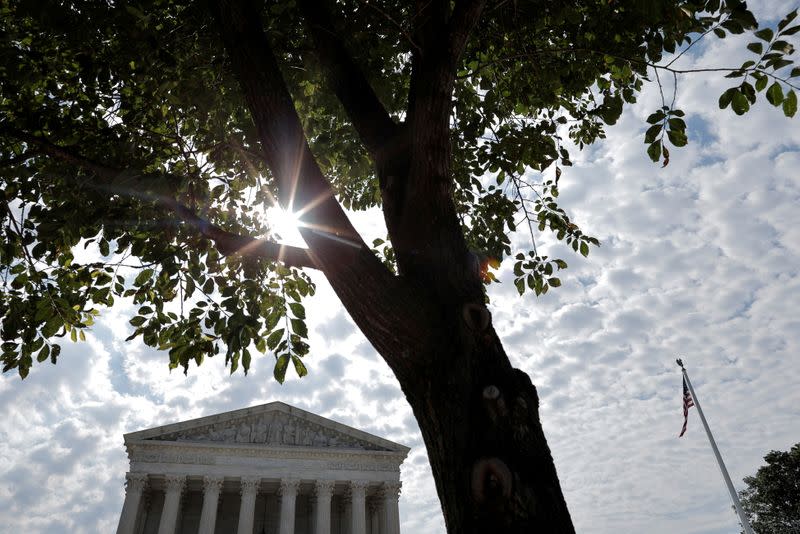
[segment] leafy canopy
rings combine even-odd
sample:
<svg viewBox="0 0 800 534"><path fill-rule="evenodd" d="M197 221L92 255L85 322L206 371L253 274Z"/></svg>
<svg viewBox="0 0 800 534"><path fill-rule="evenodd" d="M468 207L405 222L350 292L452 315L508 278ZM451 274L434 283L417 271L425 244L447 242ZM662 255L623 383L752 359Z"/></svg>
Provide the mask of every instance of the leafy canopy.
<svg viewBox="0 0 800 534"><path fill-rule="evenodd" d="M274 356L274 375L282 383L290 362L300 376L306 375L307 329L302 299L315 293L301 260L270 261L268 240L276 237L264 213L278 195L278 186L263 161L254 125L228 65L215 23L203 2L152 0L113 3L70 1L55 3L13 0L0 6L0 224L2 228L0 310L3 372L16 369L24 379L35 360L57 362L60 338L83 339L101 310L124 298L138 305L129 336L168 352L171 369L223 352L233 373L240 365L247 372L255 351ZM573 145L582 148L600 139L646 84L684 75L675 60L701 38L755 31L750 62L724 70L736 84L721 95L720 106L744 114L761 93L788 116L796 114L798 68L793 67L791 37L800 30L793 11L774 28L761 28L742 1L549 1L489 2L459 66L451 116L454 198L470 247L497 261L513 257L516 288L541 294L562 283L556 275L568 263L544 254L535 245L536 232L552 232L584 257L598 241L581 230L558 203L558 185ZM345 208L362 210L381 205L381 197L373 166L345 114L326 84L304 22L292 0L267 0L262 15L315 156ZM336 23L356 60L390 114L400 122L405 116L411 65L413 8L401 2L345 0L337 4ZM687 143L685 115L668 99L647 119L646 150L653 161L670 162L668 143L679 148ZM522 223L531 233L531 247L513 251L509 235ZM392 267L392 244L378 239L374 249Z"/></svg>
<svg viewBox="0 0 800 534"><path fill-rule="evenodd" d="M740 493L741 503L754 530L760 534L790 534L800 531L800 442L787 451L770 451L764 458L766 465L760 467L754 476L745 477L744 481L748 487Z"/></svg>

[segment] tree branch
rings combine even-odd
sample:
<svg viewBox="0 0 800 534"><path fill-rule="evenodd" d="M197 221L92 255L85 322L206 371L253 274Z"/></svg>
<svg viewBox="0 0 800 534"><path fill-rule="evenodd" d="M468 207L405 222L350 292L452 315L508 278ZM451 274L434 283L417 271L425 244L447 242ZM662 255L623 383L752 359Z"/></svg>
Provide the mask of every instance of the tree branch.
<svg viewBox="0 0 800 534"><path fill-rule="evenodd" d="M177 179L172 179L160 173L137 173L129 169L121 170L93 161L45 139L19 130L3 128L2 131L29 145L36 146L41 153L91 173L102 179L102 183L96 188L108 190L116 194L124 191L126 195L144 197L172 210L188 225L194 228L203 236L213 241L221 253L227 255L236 254L252 258L262 258L274 261L280 261L289 266L301 268L318 268L308 250L280 244L270 240L258 239L229 232L213 224L199 216L190 209L173 198L171 184L177 183Z"/></svg>
<svg viewBox="0 0 800 534"><path fill-rule="evenodd" d="M423 46L422 54L413 56L412 74L408 113L413 143L410 174L412 180L449 180L450 150L450 131L449 122L452 106L452 94L457 68L470 34L477 23L487 0L459 0L448 18L442 3L419 5L416 31ZM439 193L450 194L451 186L445 187L435 186ZM432 182L426 189L433 191ZM422 191L422 197L429 193Z"/></svg>
<svg viewBox="0 0 800 534"><path fill-rule="evenodd" d="M325 71L328 82L345 109L367 150L376 159L380 151L399 131L398 125L392 120L362 72L355 63L336 31L326 2L318 0L299 0L299 7L306 21L313 39L318 57Z"/></svg>
<svg viewBox="0 0 800 534"><path fill-rule="evenodd" d="M452 69L454 77L456 67L461 58L468 40L469 36L478 22L485 6L487 0L460 0L456 4L447 26L447 40L446 55L444 59L446 68Z"/></svg>
<svg viewBox="0 0 800 534"><path fill-rule="evenodd" d="M172 202L172 208L186 223L195 227L201 234L214 242L220 252L226 255L235 254L252 258L262 258L274 261L279 261L290 267L319 269L309 250L297 247L280 244L270 240L254 238L232 233L222 229L195 214L191 209L177 202Z"/></svg>
<svg viewBox="0 0 800 534"><path fill-rule="evenodd" d="M420 14L416 31L424 45L422 54L414 56L409 104L409 117L418 122L419 126L426 129L435 124L434 129L443 131L431 132L431 138L447 135L449 143L449 117L451 109L450 102L458 64L464 52L469 36L477 23L487 0L459 0L444 24L441 20L444 15L440 6L438 10L427 5L419 6ZM433 13L427 14L432 9Z"/></svg>
<svg viewBox="0 0 800 534"><path fill-rule="evenodd" d="M392 274L366 245L335 198L333 189L322 173L310 150L292 99L261 24L261 14L252 1L232 0L219 0L211 5L234 73L238 78L245 100L257 129L266 161L279 184L279 198L283 206L297 213L301 223L299 230L333 289L357 325L398 376L414 376L434 335L438 320L430 302L405 280Z"/></svg>
<svg viewBox="0 0 800 534"><path fill-rule="evenodd" d="M247 105L257 129L265 160L279 183L278 197L284 208L296 213L307 229L301 233L310 246L315 237L308 227L323 230L333 235L359 244L363 242L334 196L334 191L313 158L291 96L284 82L280 68L268 42L260 22L261 14L249 1L220 1L212 4L233 72L239 80Z"/></svg>

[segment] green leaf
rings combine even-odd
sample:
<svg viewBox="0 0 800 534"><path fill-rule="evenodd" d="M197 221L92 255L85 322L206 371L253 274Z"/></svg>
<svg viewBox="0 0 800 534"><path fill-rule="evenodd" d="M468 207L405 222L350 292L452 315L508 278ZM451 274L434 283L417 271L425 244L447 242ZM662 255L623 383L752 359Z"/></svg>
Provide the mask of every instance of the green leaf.
<svg viewBox="0 0 800 534"><path fill-rule="evenodd" d="M580 253L585 257L587 257L589 253L589 248L587 243L585 242L581 242L580 245Z"/></svg>
<svg viewBox="0 0 800 534"><path fill-rule="evenodd" d="M61 346L58 344L53 344L51 348L50 357L52 365L57 363L57 359L60 354L61 350Z"/></svg>
<svg viewBox="0 0 800 534"><path fill-rule="evenodd" d="M267 347L271 350L275 350L275 349L282 338L285 330L282 328L274 331L269 335L266 341Z"/></svg>
<svg viewBox="0 0 800 534"><path fill-rule="evenodd" d="M37 356L37 360L38 362L42 362L48 359L50 355L50 346L46 344L45 344L39 352Z"/></svg>
<svg viewBox="0 0 800 534"><path fill-rule="evenodd" d="M251 361L251 355L248 349L244 348L242 352L242 364L245 374L246 376L248 372L250 367Z"/></svg>
<svg viewBox="0 0 800 534"><path fill-rule="evenodd" d="M148 268L141 271L137 276L134 281L134 285L138 287L144 285L152 276L155 270Z"/></svg>
<svg viewBox="0 0 800 534"><path fill-rule="evenodd" d="M784 97L781 87L780 83L776 81L769 88L766 93L766 98L772 105L776 106L780 105L783 101Z"/></svg>
<svg viewBox="0 0 800 534"><path fill-rule="evenodd" d="M686 134L682 131L673 130L669 130L667 133L668 138L673 145L677 147L682 147L686 145L688 141Z"/></svg>
<svg viewBox="0 0 800 534"><path fill-rule="evenodd" d="M774 58L776 59L769 60L766 65L776 71L785 67L792 64L791 60L779 58Z"/></svg>
<svg viewBox="0 0 800 534"><path fill-rule="evenodd" d="M561 282L559 278L553 277L548 279L548 284L553 287L559 287L561 286Z"/></svg>
<svg viewBox="0 0 800 534"><path fill-rule="evenodd" d="M662 124L659 123L648 128L645 134L644 142L648 144L653 143L656 139L662 129Z"/></svg>
<svg viewBox="0 0 800 534"><path fill-rule="evenodd" d="M742 115L748 111L750 107L748 100L744 94L737 90L733 97L732 104L731 102L732 108L737 115Z"/></svg>
<svg viewBox="0 0 800 534"><path fill-rule="evenodd" d="M125 5L126 12L127 11L131 14L140 19L142 19L146 18L145 14L141 11L135 7L130 5Z"/></svg>
<svg viewBox="0 0 800 534"><path fill-rule="evenodd" d="M141 316L136 316L131 319L130 320L129 322L132 326L137 327L141 326L146 322L146 318Z"/></svg>
<svg viewBox="0 0 800 534"><path fill-rule="evenodd" d="M653 162L659 162L661 155L661 151L662 145L660 141L659 142L655 142L650 145L647 150L648 155Z"/></svg>
<svg viewBox="0 0 800 534"><path fill-rule="evenodd" d="M763 44L760 42L752 42L747 45L747 49L751 51L756 54L762 54L763 50Z"/></svg>
<svg viewBox="0 0 800 534"><path fill-rule="evenodd" d="M307 325L304 320L292 318L290 321L293 332L298 335L304 338L308 337Z"/></svg>
<svg viewBox="0 0 800 534"><path fill-rule="evenodd" d="M195 290L196 286L194 280L190 275L185 278L185 286L184 290L187 299L191 297Z"/></svg>
<svg viewBox="0 0 800 534"><path fill-rule="evenodd" d="M777 40L770 45L770 50L774 50L779 51L785 54L791 54L794 49L793 45L788 42L784 40Z"/></svg>
<svg viewBox="0 0 800 534"><path fill-rule="evenodd" d="M299 319L305 319L306 315L305 314L305 310L303 305L295 302L296 303L289 303L289 307L294 315Z"/></svg>
<svg viewBox="0 0 800 534"><path fill-rule="evenodd" d="M761 75L756 81L755 85L755 89L759 92L763 91L766 87L768 83L768 77L764 75Z"/></svg>
<svg viewBox="0 0 800 534"><path fill-rule="evenodd" d="M273 373L275 380L281 384L284 383L286 372L290 358L288 354L282 354L277 360L274 367Z"/></svg>
<svg viewBox="0 0 800 534"><path fill-rule="evenodd" d="M796 18L798 14L798 10L796 9L789 13L779 22L778 27L779 32L782 30Z"/></svg>
<svg viewBox="0 0 800 534"><path fill-rule="evenodd" d="M739 94L739 90L736 86L727 90L720 96L719 101L719 108L724 109L731 103L735 95Z"/></svg>
<svg viewBox="0 0 800 534"><path fill-rule="evenodd" d="M291 358L298 376L302 378L308 374L308 370L302 361L298 356L292 355Z"/></svg>
<svg viewBox="0 0 800 534"><path fill-rule="evenodd" d="M519 294L519 295L523 295L525 291L525 279L523 278L517 278L514 280L514 284Z"/></svg>
<svg viewBox="0 0 800 534"><path fill-rule="evenodd" d="M764 28L756 32L755 33L754 35L759 38L765 41L770 42L772 39L774 34L773 33L772 29L768 28Z"/></svg>
<svg viewBox="0 0 800 534"><path fill-rule="evenodd" d="M751 105L755 104L757 99L756 92L754 88L750 83L745 81L740 87L741 91L745 96Z"/></svg>
<svg viewBox="0 0 800 534"><path fill-rule="evenodd" d="M684 131L686 128L686 123L682 119L678 118L672 118L668 120L669 129L677 131Z"/></svg>
<svg viewBox="0 0 800 534"><path fill-rule="evenodd" d="M793 117L797 110L797 96L794 90L789 90L783 102L782 108L785 116L789 117Z"/></svg>

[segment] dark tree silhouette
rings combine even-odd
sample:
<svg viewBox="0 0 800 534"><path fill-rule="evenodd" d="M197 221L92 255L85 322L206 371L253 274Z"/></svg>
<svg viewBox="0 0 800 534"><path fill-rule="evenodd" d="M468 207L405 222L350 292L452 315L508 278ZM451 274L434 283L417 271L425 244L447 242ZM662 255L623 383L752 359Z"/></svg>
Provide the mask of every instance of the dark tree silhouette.
<svg viewBox="0 0 800 534"><path fill-rule="evenodd" d="M787 451L770 451L764 458L766 465L760 467L754 476L745 477L744 481L748 487L739 493L742 506L756 534L795 534L800 532L800 442Z"/></svg>
<svg viewBox="0 0 800 534"><path fill-rule="evenodd" d="M744 114L761 94L791 117L798 107L788 37L799 30L791 13L775 29L762 28L740 0L573 1L517 0L265 0L96 2L11 0L0 5L0 183L2 368L27 377L35 360L57 362L63 335L79 341L102 309L125 297L138 306L130 336L167 352L171 369L223 353L232 371L251 368L254 352L266 353L280 383L291 365L301 377L307 372L303 357L309 353L303 299L315 290L304 270L321 270L358 327L393 371L421 427L449 533L562 533L574 531L539 418L537 391L527 375L512 366L493 327L483 285L495 280L491 267L506 257L512 263L516 289L541 294L561 284L558 274L568 263L536 249L535 232L550 232L584 257L598 241L582 231L558 203L558 181L570 163L568 146L582 147L601 138L646 83L667 75L676 81L688 72L663 54L685 51L701 38L754 31L750 62L721 68L735 84L720 97L720 106ZM669 148L687 144L683 112L667 97L648 119L647 152L654 161L669 163ZM275 202L297 214L306 248L278 246L264 220L264 209ZM382 208L388 236L370 246L357 234L344 209ZM512 251L510 236L520 222L532 233L530 247ZM95 261L76 262L77 245L94 253Z"/></svg>

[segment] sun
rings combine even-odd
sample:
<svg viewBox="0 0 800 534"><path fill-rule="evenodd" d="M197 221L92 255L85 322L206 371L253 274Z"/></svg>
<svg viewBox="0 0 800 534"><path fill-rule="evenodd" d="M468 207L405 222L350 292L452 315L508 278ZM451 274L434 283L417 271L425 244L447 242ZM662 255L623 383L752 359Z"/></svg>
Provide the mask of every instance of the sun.
<svg viewBox="0 0 800 534"><path fill-rule="evenodd" d="M300 222L295 213L283 209L277 206L266 208L265 214L266 221L277 241L281 243L298 246L304 245L304 241L300 235L298 229Z"/></svg>

